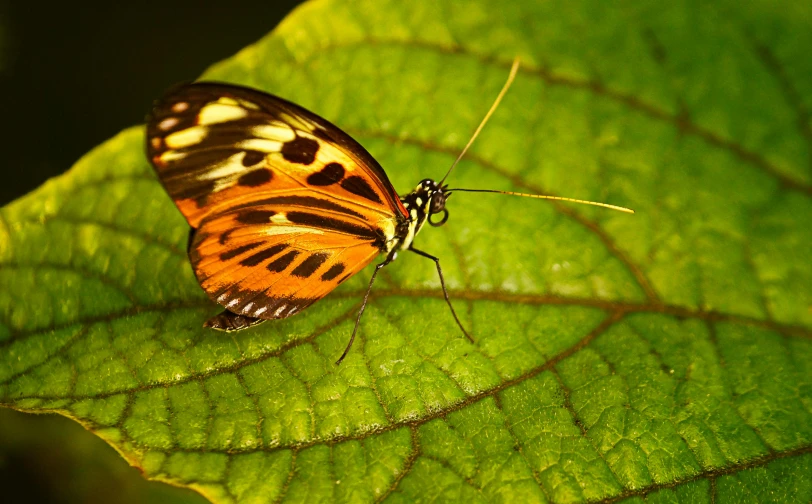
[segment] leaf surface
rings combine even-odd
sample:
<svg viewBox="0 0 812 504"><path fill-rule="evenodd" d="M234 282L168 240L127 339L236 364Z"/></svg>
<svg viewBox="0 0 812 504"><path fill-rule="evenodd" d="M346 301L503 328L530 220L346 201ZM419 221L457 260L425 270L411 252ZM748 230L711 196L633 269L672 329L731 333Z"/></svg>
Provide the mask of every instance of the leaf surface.
<svg viewBox="0 0 812 504"><path fill-rule="evenodd" d="M215 502L328 501L614 502L619 500L807 502L812 494L812 428L810 388L812 339L812 153L812 62L804 50L812 45L809 5L638 3L620 8L587 1L491 5L485 2L312 2L300 7L265 39L211 68L203 77L254 86L297 102L338 124L370 149L403 194L425 177L441 178L502 85L514 55L522 58L522 68L504 103L450 180L454 186L515 190L603 201L633 207L637 215L498 196L459 193L449 201L450 223L419 235L417 246L441 258L453 300L477 343L462 338L444 303L432 263L403 253L377 284L354 348L340 368L332 364L345 345L368 278L369 269L299 316L230 335L202 329L202 321L218 311L196 284L184 250L188 228L143 158L143 127L131 128L93 150L64 175L0 210L0 404L24 411L61 413L86 425L152 478L194 488Z"/></svg>

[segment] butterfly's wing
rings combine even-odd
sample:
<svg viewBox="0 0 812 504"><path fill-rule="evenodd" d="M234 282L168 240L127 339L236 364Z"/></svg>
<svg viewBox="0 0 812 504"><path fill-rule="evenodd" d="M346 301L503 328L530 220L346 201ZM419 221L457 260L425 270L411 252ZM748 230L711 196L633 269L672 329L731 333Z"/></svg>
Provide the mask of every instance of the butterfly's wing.
<svg viewBox="0 0 812 504"><path fill-rule="evenodd" d="M282 318L297 312L334 289L339 283L367 265L393 239L408 214L379 164L354 140L327 121L289 102L251 89L216 83L196 83L177 88L156 105L147 127L147 153L164 186L195 232L189 251L195 273L207 295L234 313L256 318Z"/></svg>
<svg viewBox="0 0 812 504"><path fill-rule="evenodd" d="M197 228L204 217L239 203L259 192L272 192L297 187L308 188L315 196L338 201L356 201L381 215L409 217L383 169L365 149L348 135L324 119L296 105L274 96L247 88L224 84L204 82L184 85L171 92L155 105L147 127L147 153L163 184L192 227Z"/></svg>
<svg viewBox="0 0 812 504"><path fill-rule="evenodd" d="M348 205L339 210L315 206L302 189L273 196L246 208L239 208L206 218L193 239L190 256L198 281L211 298L232 312L254 318L284 318L302 310L331 291L338 285L370 263L381 251L380 246L384 237L357 212L358 206Z"/></svg>

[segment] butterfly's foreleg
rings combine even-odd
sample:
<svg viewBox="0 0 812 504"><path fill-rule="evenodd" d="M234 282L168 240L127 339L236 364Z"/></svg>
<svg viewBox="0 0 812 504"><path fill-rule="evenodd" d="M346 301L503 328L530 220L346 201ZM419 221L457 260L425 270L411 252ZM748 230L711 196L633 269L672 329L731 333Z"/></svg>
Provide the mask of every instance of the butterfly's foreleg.
<svg viewBox="0 0 812 504"><path fill-rule="evenodd" d="M467 338L473 343L475 342L463 326L456 313L450 300L446 287L440 263L439 258L410 246L408 250L409 250L423 257L433 260L435 263L440 280L444 296L447 303L457 324Z"/></svg>
<svg viewBox="0 0 812 504"><path fill-rule="evenodd" d="M381 263L377 265L369 282L368 288L366 292L361 306L357 315L356 322L349 342L342 354L335 364L338 365L341 363L348 353L353 344L360 321L362 315L365 310L370 292L378 272L395 258L395 253L393 252Z"/></svg>

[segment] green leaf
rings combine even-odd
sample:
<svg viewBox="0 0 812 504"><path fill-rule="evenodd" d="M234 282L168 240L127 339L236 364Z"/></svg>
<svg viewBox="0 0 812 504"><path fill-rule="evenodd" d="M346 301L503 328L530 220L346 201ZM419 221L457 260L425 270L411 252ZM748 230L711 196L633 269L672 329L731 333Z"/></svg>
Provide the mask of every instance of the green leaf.
<svg viewBox="0 0 812 504"><path fill-rule="evenodd" d="M0 211L0 404L23 411L60 413L80 421L151 478L193 488L216 502L465 500L473 502L722 501L808 502L812 496L812 342L812 121L811 3L632 3L622 9L600 2L438 2L312 2L300 8L263 40L209 70L204 77L250 85L284 96L334 121L368 147L403 193L425 177L441 178L502 85L514 55L522 58L522 69L500 109L451 179L454 185L563 195L631 206L637 215L492 195L457 194L450 202L450 223L419 235L419 247L441 257L451 295L477 344L463 338L445 306L432 263L403 253L376 286L354 348L340 368L332 364L346 343L370 270L358 275L301 315L229 336L202 329L202 322L218 310L199 289L184 252L188 228L144 160L142 127L127 130L87 154L69 172Z"/></svg>

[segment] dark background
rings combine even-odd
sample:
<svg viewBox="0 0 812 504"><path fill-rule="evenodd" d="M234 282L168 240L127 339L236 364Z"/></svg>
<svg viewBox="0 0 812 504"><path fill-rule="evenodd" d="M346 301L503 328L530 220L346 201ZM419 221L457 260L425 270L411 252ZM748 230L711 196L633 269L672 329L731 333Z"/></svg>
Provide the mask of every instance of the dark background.
<svg viewBox="0 0 812 504"><path fill-rule="evenodd" d="M48 178L64 172L83 154L126 127L142 122L152 102L174 83L195 79L210 65L233 54L271 31L285 15L301 2L294 0L274 0L258 1L232 0L204 3L170 1L108 2L39 2L32 0L0 0L0 132L2 140L2 181L0 185L0 206L38 187Z"/></svg>
<svg viewBox="0 0 812 504"><path fill-rule="evenodd" d="M0 0L0 128L2 155L0 174L0 205L4 205L38 187L49 178L63 173L83 154L125 128L142 122L153 100L176 82L194 80L210 65L229 56L267 34L299 2L294 0L252 1L230 0L207 5L189 2L112 2L96 5L79 2L41 2L18 0ZM53 415L27 415L0 408L0 500L7 502L204 502L192 492L146 481L110 447L69 420Z"/></svg>

